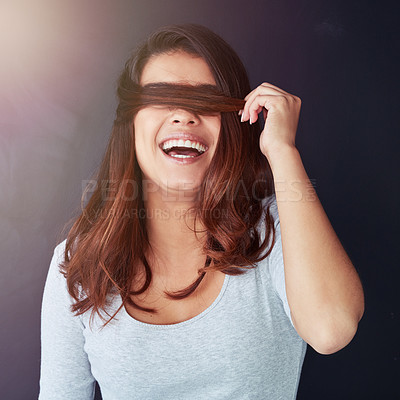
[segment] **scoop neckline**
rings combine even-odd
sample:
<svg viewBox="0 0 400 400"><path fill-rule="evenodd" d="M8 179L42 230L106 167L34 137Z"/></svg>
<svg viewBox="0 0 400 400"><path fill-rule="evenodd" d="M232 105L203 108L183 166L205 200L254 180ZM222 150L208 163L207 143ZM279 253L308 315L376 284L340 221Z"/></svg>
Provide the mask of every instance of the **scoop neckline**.
<svg viewBox="0 0 400 400"><path fill-rule="evenodd" d="M223 284L220 291L218 295L215 299L212 304L200 313L193 317L187 320L178 323L172 324L152 324L140 321L132 317L127 311L124 306L122 300L122 298L119 294L119 299L121 303L122 307L121 309L123 318L128 321L128 322L141 328L153 330L162 330L177 329L185 327L194 323L204 317L215 308L222 298L225 292L228 285L230 279L230 275L225 274Z"/></svg>

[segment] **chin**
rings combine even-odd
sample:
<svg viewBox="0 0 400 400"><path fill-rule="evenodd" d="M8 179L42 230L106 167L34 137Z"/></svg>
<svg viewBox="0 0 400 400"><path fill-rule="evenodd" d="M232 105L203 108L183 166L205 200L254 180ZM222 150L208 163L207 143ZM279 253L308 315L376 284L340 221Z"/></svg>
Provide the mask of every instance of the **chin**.
<svg viewBox="0 0 400 400"><path fill-rule="evenodd" d="M175 199L178 200L189 200L193 201L197 196L200 191L201 187L200 183L193 182L192 180L188 181L181 180L180 182L175 181L171 182L171 181L165 183L162 187L163 191L167 196L171 200Z"/></svg>

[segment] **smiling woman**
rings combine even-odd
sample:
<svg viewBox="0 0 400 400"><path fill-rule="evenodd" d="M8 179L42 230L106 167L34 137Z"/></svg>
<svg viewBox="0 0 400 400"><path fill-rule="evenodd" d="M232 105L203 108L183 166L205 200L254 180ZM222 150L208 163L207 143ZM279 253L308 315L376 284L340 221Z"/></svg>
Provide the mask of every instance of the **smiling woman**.
<svg viewBox="0 0 400 400"><path fill-rule="evenodd" d="M109 144L97 176L98 186L65 240L55 248L44 291L42 310L42 347L40 399L93 399L95 380L99 383L103 399L295 399L307 343L323 354L331 353L345 346L352 338L363 310L363 294L356 272L334 233L316 196L310 198L310 184L294 145L301 100L266 82L251 92L245 68L232 48L216 34L201 25L185 24L161 28L136 50L127 62L118 82L119 103ZM278 182L300 184L293 193L302 195L294 201L291 190L273 191ZM256 122L261 111L266 119L264 130Z"/></svg>

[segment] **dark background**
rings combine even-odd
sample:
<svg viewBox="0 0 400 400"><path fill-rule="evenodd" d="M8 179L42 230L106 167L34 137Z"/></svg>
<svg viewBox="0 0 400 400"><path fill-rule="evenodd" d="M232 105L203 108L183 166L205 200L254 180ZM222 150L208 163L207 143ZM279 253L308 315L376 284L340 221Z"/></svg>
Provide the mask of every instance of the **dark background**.
<svg viewBox="0 0 400 400"><path fill-rule="evenodd" d="M307 172L338 236L360 275L365 291L366 309L357 334L351 343L336 354L323 356L308 348L298 392L298 399L400 399L398 216L399 192L399 106L398 63L395 56L399 54L399 7L396 2L353 1L240 1L128 0L98 1L4 1L0 4L0 213L1 319L0 398L8 400L36 399L39 391L40 353L40 310L43 287L58 233L79 205L83 184L97 167L104 150L114 116L116 79L131 49L157 27L171 23L194 22L207 26L225 38L237 51L247 68L253 88L266 81L300 97L302 106L296 142Z"/></svg>

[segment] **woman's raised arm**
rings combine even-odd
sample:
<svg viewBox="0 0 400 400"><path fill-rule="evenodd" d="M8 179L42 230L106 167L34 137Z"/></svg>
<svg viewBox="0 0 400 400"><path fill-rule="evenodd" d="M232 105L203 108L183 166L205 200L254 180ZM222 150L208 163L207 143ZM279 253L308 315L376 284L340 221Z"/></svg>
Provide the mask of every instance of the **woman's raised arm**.
<svg viewBox="0 0 400 400"><path fill-rule="evenodd" d="M248 94L242 114L242 121L256 122L259 112L263 111L266 122L260 138L260 148L269 161L273 174L280 222L287 296L293 323L299 335L317 351L323 354L332 354L345 346L353 339L364 310L364 297L361 282L353 265L338 238L322 206L304 168L300 155L295 146L295 139L301 104L300 99L268 83L264 83Z"/></svg>

